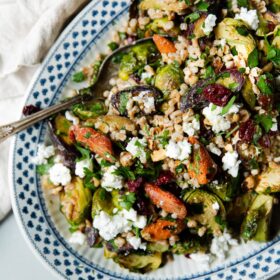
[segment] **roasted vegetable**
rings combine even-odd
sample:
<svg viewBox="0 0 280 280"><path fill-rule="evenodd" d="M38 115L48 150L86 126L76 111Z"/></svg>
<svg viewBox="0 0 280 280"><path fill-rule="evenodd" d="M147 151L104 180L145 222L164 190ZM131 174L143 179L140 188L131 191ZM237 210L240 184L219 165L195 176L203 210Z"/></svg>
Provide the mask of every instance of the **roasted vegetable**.
<svg viewBox="0 0 280 280"><path fill-rule="evenodd" d="M169 247L169 245L167 241L158 241L156 242L149 242L147 245L147 251L154 252L158 252L162 253L168 251Z"/></svg>
<svg viewBox="0 0 280 280"><path fill-rule="evenodd" d="M91 128L77 126L74 126L72 130L74 134L76 141L89 149L94 153L98 154L100 156L104 159L110 162L114 162L115 160L114 156L113 155L113 150L111 140L107 137L99 132L98 132Z"/></svg>
<svg viewBox="0 0 280 280"><path fill-rule="evenodd" d="M172 252L175 254L181 254L185 255L194 253L198 252L202 252L206 253L208 245L207 247L207 245L206 240L202 240L201 238L195 237L191 237L184 241L175 243L175 244L172 248Z"/></svg>
<svg viewBox="0 0 280 280"><path fill-rule="evenodd" d="M249 105L250 109L254 109L254 108L256 104L256 97L253 91L251 82L250 82L249 78L246 78L245 80L244 87L242 89L242 95L246 103Z"/></svg>
<svg viewBox="0 0 280 280"><path fill-rule="evenodd" d="M225 176L224 180L221 181L223 182L214 183L212 182L207 186L209 190L216 194L221 199L224 201L232 201L232 200L238 193L239 188L240 190L240 176L235 177L229 176Z"/></svg>
<svg viewBox="0 0 280 280"><path fill-rule="evenodd" d="M89 217L92 197L91 191L83 186L83 182L79 177L75 177L70 184L64 187L64 191L60 195L61 212L63 213L68 221L72 225L78 225L85 221L85 219Z"/></svg>
<svg viewBox="0 0 280 280"><path fill-rule="evenodd" d="M162 254L158 252L153 253L145 252L139 252L131 253L127 255L118 255L115 253L110 252L106 247L104 251L104 256L107 258L112 258L114 262L118 263L120 266L126 268L132 272L143 273L144 273L158 269L162 262Z"/></svg>
<svg viewBox="0 0 280 280"><path fill-rule="evenodd" d="M133 99L133 97L139 97L138 99L133 101L137 104L140 104L143 100L145 98L154 98L153 100L156 106L161 103L161 97L162 95L160 91L154 87L150 86L137 86L129 88L128 88L113 95L111 99L112 104L115 109L118 110L121 116L126 116L127 114L127 105L129 100ZM142 115L143 114L149 114L153 112L155 112L156 107L148 113L147 112L144 105L141 110Z"/></svg>
<svg viewBox="0 0 280 280"><path fill-rule="evenodd" d="M245 80L243 76L238 70L233 69L231 70L227 70L220 73L218 78L216 81L216 83L221 85L229 89L233 92L237 92L241 90L244 84Z"/></svg>
<svg viewBox="0 0 280 280"><path fill-rule="evenodd" d="M174 64L169 64L159 69L156 75L155 82L155 86L159 89L164 92L169 92L175 89L178 89L183 81L183 76L184 76L183 72L180 68L180 67Z"/></svg>
<svg viewBox="0 0 280 280"><path fill-rule="evenodd" d="M260 194L256 197L247 214L242 224L241 229L241 236L246 240L253 239L257 241L262 242L268 241L270 233L270 219L272 214L273 202L273 198L272 196Z"/></svg>
<svg viewBox="0 0 280 280"><path fill-rule="evenodd" d="M226 41L230 46L231 48L235 47L236 51L246 60L247 60L250 53L255 49L256 45L256 43L252 35L248 33L246 36L242 35L238 32L238 28L246 29L246 27L242 21L240 20L230 18L226 18L221 22L219 23L215 29L215 33L216 39L226 39Z"/></svg>
<svg viewBox="0 0 280 280"><path fill-rule="evenodd" d="M158 53L156 48L152 41L148 41L137 45L131 48L130 52L123 55L120 65L119 73L119 77L123 80L128 80L131 74L132 74L149 63L156 59Z"/></svg>
<svg viewBox="0 0 280 280"><path fill-rule="evenodd" d="M107 110L103 101L99 100L94 100L92 101L75 105L72 108L73 113L80 118L80 119L85 120L92 118L95 118L101 115L103 115L107 113Z"/></svg>
<svg viewBox="0 0 280 280"><path fill-rule="evenodd" d="M193 27L191 24L190 26L191 30L188 32L195 36L195 38L199 38L203 37L207 35L203 30L203 28L202 28L205 23L205 19L207 18L207 13L202 13L199 18L193 23Z"/></svg>
<svg viewBox="0 0 280 280"><path fill-rule="evenodd" d="M71 137L70 136L70 128L72 124L72 123L65 118L66 117L61 114L59 114L53 119L48 122L49 132L50 138L53 144L57 149L59 153L62 158L63 164L73 170L75 169L75 160L78 154L76 150L73 145L73 141Z"/></svg>
<svg viewBox="0 0 280 280"><path fill-rule="evenodd" d="M145 227L141 232L141 236L146 240L152 242L167 240L168 239L173 235L179 234L184 228L184 224L183 221L179 220L173 221L161 219L159 219L155 222L150 224Z"/></svg>
<svg viewBox="0 0 280 280"><path fill-rule="evenodd" d="M205 226L215 234L220 234L223 230L226 216L226 212L223 204L221 200L215 195L202 190L196 190L186 197L184 199L190 212L188 216L191 220L195 220L201 225Z"/></svg>
<svg viewBox="0 0 280 280"><path fill-rule="evenodd" d="M93 196L92 204L91 213L92 218L101 211L105 211L107 214L112 215L113 211L113 210L115 207L113 197L113 193L109 192L102 188L98 188L95 192Z"/></svg>
<svg viewBox="0 0 280 280"><path fill-rule="evenodd" d="M176 52L176 48L173 42L166 38L162 36L156 34L154 35L153 36L153 40L157 48L160 52L162 54L174 53Z"/></svg>
<svg viewBox="0 0 280 280"><path fill-rule="evenodd" d="M140 10L159 9L165 11L173 12L177 13L181 13L185 11L188 7L190 5L187 5L185 1L175 0L164 0L166 1L158 0L142 0L139 6Z"/></svg>
<svg viewBox="0 0 280 280"><path fill-rule="evenodd" d="M280 192L280 165L274 163L270 163L268 169L261 173L257 178L258 181L256 186L255 191L259 193L271 193Z"/></svg>
<svg viewBox="0 0 280 280"><path fill-rule="evenodd" d="M194 145L190 161L187 164L187 166L188 172L191 178L196 179L199 184L206 184L214 178L216 174L217 170L217 166L209 154L206 148L194 137L189 137L189 142Z"/></svg>
<svg viewBox="0 0 280 280"><path fill-rule="evenodd" d="M148 28L154 32L154 33L159 34L165 35L166 34L173 37L177 36L179 34L180 30L178 26L174 25L174 27L167 31L163 30L165 29L166 22L167 24L169 20L168 17L164 17L162 18L156 19L148 26L146 27Z"/></svg>

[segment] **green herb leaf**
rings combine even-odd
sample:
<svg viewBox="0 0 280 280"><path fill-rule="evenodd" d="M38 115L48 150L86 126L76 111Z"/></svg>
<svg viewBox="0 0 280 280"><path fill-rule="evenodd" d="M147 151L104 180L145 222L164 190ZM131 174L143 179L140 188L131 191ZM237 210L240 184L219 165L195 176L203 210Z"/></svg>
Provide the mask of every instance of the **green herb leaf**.
<svg viewBox="0 0 280 280"><path fill-rule="evenodd" d="M249 54L248 59L248 66L251 68L257 67L259 63L258 53L258 49L256 48Z"/></svg>
<svg viewBox="0 0 280 280"><path fill-rule="evenodd" d="M249 33L248 29L244 26L237 26L236 29L239 34L243 36L248 36L249 34Z"/></svg>
<svg viewBox="0 0 280 280"><path fill-rule="evenodd" d="M88 150L80 146L76 145L77 150L80 152L81 156L81 157L76 160L79 161L87 159L90 159L91 157L91 152Z"/></svg>
<svg viewBox="0 0 280 280"><path fill-rule="evenodd" d="M191 23L194 22L200 18L200 14L197 12L193 12L195 13L192 13L185 17L185 22L188 21Z"/></svg>
<svg viewBox="0 0 280 280"><path fill-rule="evenodd" d="M116 50L119 46L116 42L110 42L108 45L108 46L112 51Z"/></svg>
<svg viewBox="0 0 280 280"><path fill-rule="evenodd" d="M260 90L263 94L269 95L273 94L273 90L272 86L267 79L266 75L261 75L257 83L257 85Z"/></svg>
<svg viewBox="0 0 280 280"><path fill-rule="evenodd" d="M42 176L48 173L49 169L54 165L54 157L50 157L52 158L49 158L46 164L37 165L36 170L39 175Z"/></svg>
<svg viewBox="0 0 280 280"><path fill-rule="evenodd" d="M83 82L86 78L86 77L82 71L75 73L72 77L72 81L76 82L77 83Z"/></svg>
<svg viewBox="0 0 280 280"><path fill-rule="evenodd" d="M124 32L118 32L119 37L121 41L123 41L127 38L127 34Z"/></svg>
<svg viewBox="0 0 280 280"><path fill-rule="evenodd" d="M124 196L123 195L120 202L120 206L126 209L126 210L130 210L136 200L136 196L135 193L129 193Z"/></svg>
<svg viewBox="0 0 280 280"><path fill-rule="evenodd" d="M234 56L238 55L238 53L236 49L236 47L233 47L231 50L232 55Z"/></svg>
<svg viewBox="0 0 280 280"><path fill-rule="evenodd" d="M209 3L203 2L205 1L200 1L196 6L199 11L207 11L209 7Z"/></svg>
<svg viewBox="0 0 280 280"><path fill-rule="evenodd" d="M225 107L223 107L221 114L222 115L224 115L229 112L230 109L234 103L236 99L236 96L233 96L230 100Z"/></svg>
<svg viewBox="0 0 280 280"><path fill-rule="evenodd" d="M246 0L237 0L238 6L241 7L248 7L248 1Z"/></svg>
<svg viewBox="0 0 280 280"><path fill-rule="evenodd" d="M164 148L168 145L170 137L169 134L169 130L164 130L162 134L163 135L158 136L159 141L160 143L163 147Z"/></svg>
<svg viewBox="0 0 280 280"><path fill-rule="evenodd" d="M256 119L257 122L261 124L261 126L265 129L266 133L268 133L272 127L273 125L273 121L271 116L270 115L266 115L262 114L264 115L256 115L255 119Z"/></svg>
<svg viewBox="0 0 280 280"><path fill-rule="evenodd" d="M131 180L135 180L135 176L133 172L127 167L119 166L121 167L119 167L112 173L118 176L121 176L125 178L126 179Z"/></svg>
<svg viewBox="0 0 280 280"><path fill-rule="evenodd" d="M89 189L95 191L96 189L96 187L93 182L93 178L95 178L99 180L101 179L101 175L100 172L94 172L88 169L89 168L84 168L84 172L85 176L84 181L84 186Z"/></svg>
<svg viewBox="0 0 280 280"><path fill-rule="evenodd" d="M182 173L185 168L184 163L183 165L182 163L178 165L175 169L175 170L177 174Z"/></svg>
<svg viewBox="0 0 280 280"><path fill-rule="evenodd" d="M119 109L120 114L123 115L125 114L127 109L126 108L129 98L129 93L122 93L124 94L120 94L120 98Z"/></svg>

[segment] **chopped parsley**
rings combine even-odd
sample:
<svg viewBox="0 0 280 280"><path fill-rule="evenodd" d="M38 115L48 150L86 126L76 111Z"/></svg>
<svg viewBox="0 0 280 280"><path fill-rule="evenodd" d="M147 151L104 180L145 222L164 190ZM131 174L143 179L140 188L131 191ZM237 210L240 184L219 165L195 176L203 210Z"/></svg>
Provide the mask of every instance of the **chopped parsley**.
<svg viewBox="0 0 280 280"><path fill-rule="evenodd" d="M49 170L54 164L54 157L50 157L52 158L49 158L46 164L43 164L37 165L36 169L37 173L41 176L47 174Z"/></svg>
<svg viewBox="0 0 280 280"><path fill-rule="evenodd" d="M269 132L273 125L273 120L271 116L270 115L266 115L262 114L263 115L256 115L255 118L258 123L262 126L267 133Z"/></svg>
<svg viewBox="0 0 280 280"><path fill-rule="evenodd" d="M195 13L192 13L186 16L185 18L185 22L190 21L188 22L192 23L199 19L200 18L200 14L197 12L193 12Z"/></svg>
<svg viewBox="0 0 280 280"><path fill-rule="evenodd" d="M72 77L72 81L76 82L77 83L83 82L86 78L85 73L84 75L83 71L82 71L75 73Z"/></svg>
<svg viewBox="0 0 280 280"><path fill-rule="evenodd" d="M251 68L257 67L259 63L258 51L256 47L249 55L248 58L248 66Z"/></svg>
<svg viewBox="0 0 280 280"><path fill-rule="evenodd" d="M273 94L273 89L271 84L268 80L266 75L261 75L257 83L257 85L261 92L266 95L270 95Z"/></svg>
<svg viewBox="0 0 280 280"><path fill-rule="evenodd" d="M158 136L159 141L160 143L163 147L164 148L168 145L170 137L169 132L169 130L164 130L162 134L163 135Z"/></svg>
<svg viewBox="0 0 280 280"><path fill-rule="evenodd" d="M108 46L112 51L116 50L119 46L116 42L110 42L108 45Z"/></svg>
<svg viewBox="0 0 280 280"><path fill-rule="evenodd" d="M130 210L131 209L133 205L136 200L136 196L135 193L129 193L123 196L122 197L120 202L120 206L126 209L126 210Z"/></svg>
<svg viewBox="0 0 280 280"><path fill-rule="evenodd" d="M76 145L77 150L80 152L81 156L80 158L77 158L77 161L85 160L86 159L90 159L91 157L91 152L88 150L80 146Z"/></svg>
<svg viewBox="0 0 280 280"><path fill-rule="evenodd" d="M237 26L236 29L239 34L243 36L248 36L249 34L249 33L248 29L244 26Z"/></svg>
<svg viewBox="0 0 280 280"><path fill-rule="evenodd" d="M135 176L134 173L127 167L121 166L119 167L112 173L118 176L121 176L125 178L126 179L131 180L135 180Z"/></svg>
<svg viewBox="0 0 280 280"><path fill-rule="evenodd" d="M233 96L230 100L225 107L223 107L221 114L221 115L225 115L227 112L228 114L228 112L234 103L236 99L236 96Z"/></svg>

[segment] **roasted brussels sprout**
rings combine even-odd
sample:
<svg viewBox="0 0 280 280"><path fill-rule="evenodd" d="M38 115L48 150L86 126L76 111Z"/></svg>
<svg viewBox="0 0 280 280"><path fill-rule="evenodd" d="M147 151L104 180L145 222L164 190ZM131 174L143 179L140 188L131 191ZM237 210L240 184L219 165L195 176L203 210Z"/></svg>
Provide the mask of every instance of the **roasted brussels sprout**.
<svg viewBox="0 0 280 280"><path fill-rule="evenodd" d="M169 247L169 245L167 241L158 241L156 242L149 242L147 245L147 251L154 252L158 252L162 253L168 251Z"/></svg>
<svg viewBox="0 0 280 280"><path fill-rule="evenodd" d="M162 263L162 253L158 252L153 253L149 252L137 252L126 255L117 254L114 252L109 251L107 247L104 250L104 255L106 258L110 258L121 266L125 268L126 268L132 272L143 273L158 269Z"/></svg>
<svg viewBox="0 0 280 280"><path fill-rule="evenodd" d="M254 108L256 104L256 97L254 93L252 88L252 84L249 79L250 78L246 78L245 80L244 87L242 89L242 95L246 103L249 105L250 109L254 109Z"/></svg>
<svg viewBox="0 0 280 280"><path fill-rule="evenodd" d="M78 104L73 106L72 109L73 113L81 119L84 120L86 120L90 118L94 118L107 113L107 110L105 105L103 101L99 100L92 100L94 101L87 102L83 104Z"/></svg>
<svg viewBox="0 0 280 280"><path fill-rule="evenodd" d="M226 41L230 46L231 48L235 47L238 53L241 54L244 59L247 60L250 53L255 49L256 45L256 43L252 35L248 33L246 36L242 35L238 32L238 28L246 28L243 22L240 20L230 18L226 18L221 22L219 23L215 29L215 33L216 39L226 39Z"/></svg>
<svg viewBox="0 0 280 280"><path fill-rule="evenodd" d="M204 252L204 254L207 250L207 246L205 240L203 243L199 238L195 238L193 237L185 241L175 243L175 244L172 248L172 252L175 254L183 254L185 255L194 253L199 252Z"/></svg>
<svg viewBox="0 0 280 280"><path fill-rule="evenodd" d="M158 0L143 0L140 4L139 6L140 10L157 9L158 9L171 12L180 13L180 14L185 11L188 7L188 6L185 1L175 0L164 0L166 1Z"/></svg>
<svg viewBox="0 0 280 280"><path fill-rule="evenodd" d="M259 175L257 179L258 179L258 182L255 191L259 193L271 193L280 192L280 165L273 163L271 163L267 170L266 170Z"/></svg>
<svg viewBox="0 0 280 280"><path fill-rule="evenodd" d="M226 216L226 212L223 204L221 200L215 195L202 190L196 190L186 197L184 197L185 202L186 201L189 212L188 217L193 220L197 221L201 225L205 226L215 234L220 234L223 230L225 220Z"/></svg>
<svg viewBox="0 0 280 280"><path fill-rule="evenodd" d="M85 221L85 219L89 216L92 197L91 191L84 186L83 182L80 178L76 177L66 187L65 185L64 191L60 195L60 199L61 211L65 216L68 221L71 225L78 225Z"/></svg>
<svg viewBox="0 0 280 280"><path fill-rule="evenodd" d="M131 132L135 130L135 124L129 119L125 117L109 115L104 115L106 116L101 116L95 119L88 119L84 124L85 126L94 127L104 133L108 133L111 129L120 130L124 129L125 130Z"/></svg>
<svg viewBox="0 0 280 280"><path fill-rule="evenodd" d="M229 176L230 177L226 177L222 182L218 182L218 184L216 184L212 182L209 184L208 185L208 189L217 195L221 199L226 202L231 201L237 195L239 187L240 187L240 178L239 176L235 177Z"/></svg>
<svg viewBox="0 0 280 280"><path fill-rule="evenodd" d="M122 58L120 65L119 73L119 77L123 80L128 80L131 74L132 74L144 66L151 62L156 58L158 53L157 49L152 41L146 41L148 42L141 43L132 47L129 53L125 53Z"/></svg>
<svg viewBox="0 0 280 280"><path fill-rule="evenodd" d="M161 101L161 97L162 95L160 91L154 87L150 86L136 86L124 90L119 92L112 96L111 101L114 108L118 110L121 116L126 116L127 114L127 105L129 101L130 100L135 97L139 97L138 100L134 100L134 102L140 103L139 101L143 102L145 97L146 98L153 97L155 106L157 106ZM142 114L150 114L150 113L155 111L156 108L147 108L150 109L154 109L147 111L144 105L141 111Z"/></svg>
<svg viewBox="0 0 280 280"><path fill-rule="evenodd" d="M188 30L188 33L194 34L195 38L201 38L207 35L203 30L203 24L205 24L205 20L207 17L207 13L202 13L198 19L192 24L190 24L190 26Z"/></svg>
<svg viewBox="0 0 280 280"><path fill-rule="evenodd" d="M48 122L49 132L50 138L53 144L57 149L59 153L62 158L63 164L72 170L74 170L75 166L75 160L78 154L76 150L73 145L73 141L69 136L70 126L71 128L72 123L66 119L64 115L60 114L53 119L49 121Z"/></svg>
<svg viewBox="0 0 280 280"><path fill-rule="evenodd" d="M113 213L113 209L115 208L119 208L118 200L119 196L119 195L118 191L107 192L106 190L102 188L98 188L95 192L93 196L92 202L91 215L93 219L95 215L102 210L106 212L107 214L112 215Z"/></svg>
<svg viewBox="0 0 280 280"><path fill-rule="evenodd" d="M167 31L164 30L165 24L169 21L168 17L164 17L162 18L153 20L153 22L148 26L146 27L148 28L153 31L153 32L157 34L161 34L165 35L166 34L173 37L178 36L180 30L178 26L174 25L174 27Z"/></svg>
<svg viewBox="0 0 280 280"><path fill-rule="evenodd" d="M184 74L180 67L174 64L169 64L159 69L159 70L156 75L155 80L155 86L159 89L164 92L169 92L180 87L180 86L183 81Z"/></svg>
<svg viewBox="0 0 280 280"><path fill-rule="evenodd" d="M257 241L262 242L268 241L270 233L270 228L269 226L272 213L273 203L273 198L272 196L260 194L256 197L248 211L248 212L241 226L241 236L246 240L253 239Z"/></svg>

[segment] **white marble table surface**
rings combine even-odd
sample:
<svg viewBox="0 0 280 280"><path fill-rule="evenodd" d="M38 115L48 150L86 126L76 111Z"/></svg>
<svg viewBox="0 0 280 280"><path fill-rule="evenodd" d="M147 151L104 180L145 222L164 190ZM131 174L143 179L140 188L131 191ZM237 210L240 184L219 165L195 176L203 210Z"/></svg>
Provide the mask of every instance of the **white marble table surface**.
<svg viewBox="0 0 280 280"><path fill-rule="evenodd" d="M11 213L0 225L0 279L5 280L57 280L57 277L52 274L33 254L25 241L18 230L14 216ZM280 280L280 276L276 276L270 280ZM246 278L241 280L247 280Z"/></svg>

